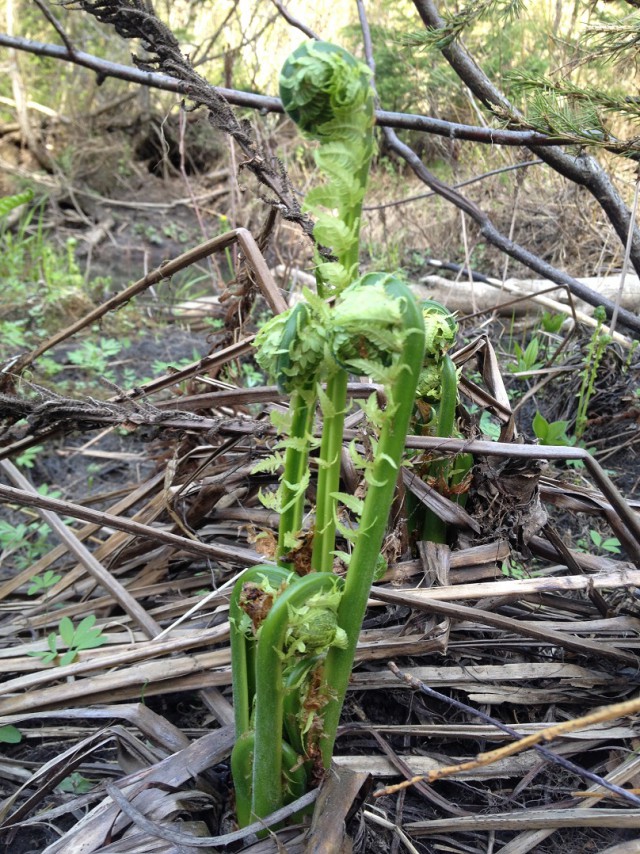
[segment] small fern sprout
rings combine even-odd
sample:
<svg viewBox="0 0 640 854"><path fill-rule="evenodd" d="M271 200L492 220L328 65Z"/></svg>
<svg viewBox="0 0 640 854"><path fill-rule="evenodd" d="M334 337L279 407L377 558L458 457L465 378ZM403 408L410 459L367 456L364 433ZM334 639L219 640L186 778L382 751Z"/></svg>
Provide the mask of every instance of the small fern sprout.
<svg viewBox="0 0 640 854"><path fill-rule="evenodd" d="M281 391L286 393L314 389L317 376L321 370L325 354L326 336L323 321L307 302L300 302L287 311L273 317L262 326L256 337L256 360L269 376L274 379Z"/></svg>
<svg viewBox="0 0 640 854"><path fill-rule="evenodd" d="M458 326L453 314L441 304L433 300L424 300L421 305L424 319L426 344L424 362L417 388L418 410L422 410L419 402L424 402L426 411L431 410L432 416L429 420L429 430L434 436L449 437L455 435L455 420L458 397L458 372L453 361L447 352L455 340ZM451 490L457 502L464 497L459 488L473 462L469 454L461 454L453 463L446 458L436 460L430 463L427 475L429 482L445 493ZM424 540L445 543L447 534L446 525L430 508L425 508L421 535Z"/></svg>

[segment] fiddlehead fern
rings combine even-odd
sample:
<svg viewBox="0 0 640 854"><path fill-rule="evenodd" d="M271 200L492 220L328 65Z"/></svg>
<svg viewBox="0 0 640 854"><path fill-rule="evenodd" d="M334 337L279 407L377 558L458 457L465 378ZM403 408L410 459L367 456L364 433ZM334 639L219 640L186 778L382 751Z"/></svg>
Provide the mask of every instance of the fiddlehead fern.
<svg viewBox="0 0 640 854"><path fill-rule="evenodd" d="M276 382L280 390L291 394L291 424L288 437L280 442L280 447L286 449L283 474L277 496L276 508L280 514L277 557L281 558L295 546L295 539L301 528L304 509L304 499L309 479L308 462L312 424L317 396L316 385L323 373L326 337L324 316L329 310L322 301L316 301L313 307L308 303L299 303L288 311L276 316L263 325L256 338L256 360Z"/></svg>
<svg viewBox="0 0 640 854"><path fill-rule="evenodd" d="M349 290L337 304L332 333L337 359L347 358L346 366L357 371L362 367L362 358L374 370L385 385L387 406L380 416L382 426L372 469L367 474L368 486L356 542L347 573L344 593L338 613L338 622L347 634L347 645L342 649L333 648L329 651L325 668L325 679L333 694L324 713L324 735L322 750L325 767L329 766L338 724L368 597L375 572L398 476L407 432L413 410L415 393L423 360L425 337L423 317L414 297L406 284L394 276L382 275L361 286ZM348 344L348 331L352 326L354 311L363 314L364 307L375 302L377 307L383 296L387 299L387 322L370 350ZM389 345L391 350L385 351L380 346L381 340Z"/></svg>
<svg viewBox="0 0 640 854"><path fill-rule="evenodd" d="M315 218L314 236L318 244L329 247L336 259L329 261L316 252L316 274L318 293L321 297L338 294L350 285L358 275L359 238L362 204L366 188L370 163L375 147L373 132L374 102L370 70L342 48L326 42L311 42L302 44L285 62L280 77L280 93L286 111L306 135L320 143L314 154L316 165L325 182L307 193L304 206ZM339 488L340 458L346 401L347 373L335 364L328 372L326 393L321 396L324 426L319 461L318 496L312 565L318 572L332 571L335 536L336 494Z"/></svg>
<svg viewBox="0 0 640 854"><path fill-rule="evenodd" d="M367 183L369 167L374 151L374 105L370 70L342 48L326 42L311 41L302 44L286 61L280 74L280 92L285 110L307 136L321 143L314 156L319 171L325 180L324 184L311 190L306 196L304 208L316 218L314 236L318 244L330 248L337 260L327 261L317 254L317 273L319 295L326 296L338 292L348 286L357 276L361 209Z"/></svg>
<svg viewBox="0 0 640 854"><path fill-rule="evenodd" d="M254 817L264 817L295 796L306 781L305 756L297 753L302 738L295 737L293 746L283 739L288 674L297 668L301 659L325 655L330 646L345 646L346 638L338 624L336 615L341 597L342 580L330 574L313 574L300 578L277 567L253 567L242 575L234 587L230 608L232 655L232 671L237 740L232 753L232 767L236 789L238 819L244 825ZM287 720L287 730L294 726L296 714L294 706L294 715Z"/></svg>

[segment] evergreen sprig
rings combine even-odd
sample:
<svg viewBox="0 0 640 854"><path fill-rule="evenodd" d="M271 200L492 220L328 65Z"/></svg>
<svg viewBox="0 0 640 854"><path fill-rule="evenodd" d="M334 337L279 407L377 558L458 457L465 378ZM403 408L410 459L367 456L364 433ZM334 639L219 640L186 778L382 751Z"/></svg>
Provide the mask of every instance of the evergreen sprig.
<svg viewBox="0 0 640 854"><path fill-rule="evenodd" d="M590 45L593 52L590 58L599 58L608 61L618 62L623 61L627 63L629 59L629 52L640 53L640 12L634 13L620 19L588 25L585 35L585 40Z"/></svg>
<svg viewBox="0 0 640 854"><path fill-rule="evenodd" d="M568 138L581 146L585 144L603 147L612 152L636 158L640 155L640 141L638 137L619 139L612 134L604 119L607 114L623 115L637 121L640 117L640 104L633 99L626 98L624 94L607 93L592 86L580 85L568 79L556 80L527 71L515 71L508 76L516 90L528 94L525 117L519 119L519 124L554 137Z"/></svg>
<svg viewBox="0 0 640 854"><path fill-rule="evenodd" d="M436 50L444 50L453 42L461 38L465 31L480 21L491 18L500 22L511 21L522 13L526 5L526 0L483 0L483 2L471 3L454 13L442 11L443 26L408 34L401 38L404 45Z"/></svg>

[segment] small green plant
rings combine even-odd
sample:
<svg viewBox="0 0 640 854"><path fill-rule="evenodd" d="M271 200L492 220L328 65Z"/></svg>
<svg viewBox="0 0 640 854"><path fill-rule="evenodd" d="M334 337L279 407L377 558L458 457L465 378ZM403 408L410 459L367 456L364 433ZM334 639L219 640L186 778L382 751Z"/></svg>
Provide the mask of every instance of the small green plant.
<svg viewBox="0 0 640 854"><path fill-rule="evenodd" d="M589 533L591 541L598 549L614 554L621 554L621 544L618 538L614 537L605 538L596 530L592 529Z"/></svg>
<svg viewBox="0 0 640 854"><path fill-rule="evenodd" d="M96 621L96 615L87 615L75 628L71 619L65 616L61 619L58 626L58 635L54 631L48 635L47 642L48 650L28 652L29 656L40 658L44 664L53 664L63 666L70 664L77 658L79 651L96 648L107 642L107 638L102 634L101 629L93 627ZM66 651L62 652L58 647L59 639Z"/></svg>
<svg viewBox="0 0 640 854"><path fill-rule="evenodd" d="M23 451L20 455L16 457L15 461L18 466L29 469L33 468L38 456L43 450L43 446L39 445L35 445Z"/></svg>
<svg viewBox="0 0 640 854"><path fill-rule="evenodd" d="M26 319L21 320L7 321L0 321L0 339L2 340L4 348L19 349L28 347L29 343L29 334L26 328L28 323Z"/></svg>
<svg viewBox="0 0 640 854"><path fill-rule="evenodd" d="M443 306L432 300L424 300L422 304L426 335L425 357L417 389L416 412L414 427L415 432L444 437L455 436L455 418L458 399L458 373L454 363L447 353L457 334L457 324L451 313ZM429 485L443 495L456 501L464 502L467 488L467 474L472 464L471 455L462 454L453 459L436 454L436 459L430 460L428 454L426 467L422 474ZM416 516L423 515L421 538L426 541L446 543L447 527L445 522L428 507Z"/></svg>
<svg viewBox="0 0 640 854"><path fill-rule="evenodd" d="M10 555L16 568L21 569L29 566L46 552L48 548L49 529L45 522L19 523L14 525L7 521L0 519L0 566Z"/></svg>
<svg viewBox="0 0 640 854"><path fill-rule="evenodd" d="M62 576L52 570L46 570L41 576L35 576L31 579L31 583L27 591L27 596L33 596L38 594L55 585L61 580Z"/></svg>
<svg viewBox="0 0 640 854"><path fill-rule="evenodd" d="M96 784L92 781L85 777L79 771L74 771L60 782L56 788L59 792L77 795L85 794L92 790Z"/></svg>
<svg viewBox="0 0 640 854"><path fill-rule="evenodd" d="M19 743L22 739L22 734L19 729L12 725L4 725L0 727L0 743L15 744Z"/></svg>
<svg viewBox="0 0 640 854"><path fill-rule="evenodd" d="M578 404L574 430L577 441L582 439L587 425L589 405L594 393L596 380L598 371L608 345L611 341L611 336L602 332L602 327L606 318L606 314L603 306L598 306L594 311L594 317L597 321L597 325L590 339L585 357L584 367L582 371L582 382L578 397Z"/></svg>
<svg viewBox="0 0 640 854"><path fill-rule="evenodd" d="M501 426L499 420L492 415L488 410L484 410L480 418L479 425L483 435L486 436L493 441L498 441L501 433Z"/></svg>
<svg viewBox="0 0 640 854"><path fill-rule="evenodd" d="M565 320L565 315L560 313L558 314L545 311L541 318L541 326L544 331L550 334L557 334L560 330Z"/></svg>
<svg viewBox="0 0 640 854"><path fill-rule="evenodd" d="M543 362L537 360L540 350L540 339L534 336L524 350L517 342L513 343L515 360L517 362L508 364L508 370L513 373L517 373L521 375L524 380L532 372L538 370L543 367Z"/></svg>
<svg viewBox="0 0 640 854"><path fill-rule="evenodd" d="M111 377L109 370L109 359L119 353L129 343L125 340L121 341L111 338L100 338L98 342L88 339L84 340L78 348L68 353L68 359L73 364L107 377Z"/></svg>
<svg viewBox="0 0 640 854"><path fill-rule="evenodd" d="M566 432L569 422L565 420L559 420L551 422L547 421L539 411L536 411L532 424L534 433L541 445L549 445L572 446L576 443L575 437L568 436Z"/></svg>
<svg viewBox="0 0 640 854"><path fill-rule="evenodd" d="M530 577L532 573L528 572L522 562L516 560L512 557L511 557L504 560L501 565L501 571L504 576L516 579L521 579Z"/></svg>

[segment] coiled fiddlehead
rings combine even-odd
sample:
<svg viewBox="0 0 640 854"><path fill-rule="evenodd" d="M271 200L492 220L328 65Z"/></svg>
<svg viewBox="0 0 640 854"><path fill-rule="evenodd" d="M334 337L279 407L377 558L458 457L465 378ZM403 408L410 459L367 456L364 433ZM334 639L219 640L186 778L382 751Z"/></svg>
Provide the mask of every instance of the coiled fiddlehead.
<svg viewBox="0 0 640 854"><path fill-rule="evenodd" d="M337 260L327 261L316 255L318 290L321 296L338 293L354 281L358 273L359 235L362 202L365 194L370 163L375 149L373 132L374 104L370 70L341 47L325 42L311 41L302 44L286 61L280 74L280 93L285 110L304 134L321 144L314 154L315 162L325 182L307 193L304 206L315 218L314 236L318 244L329 248Z"/></svg>

